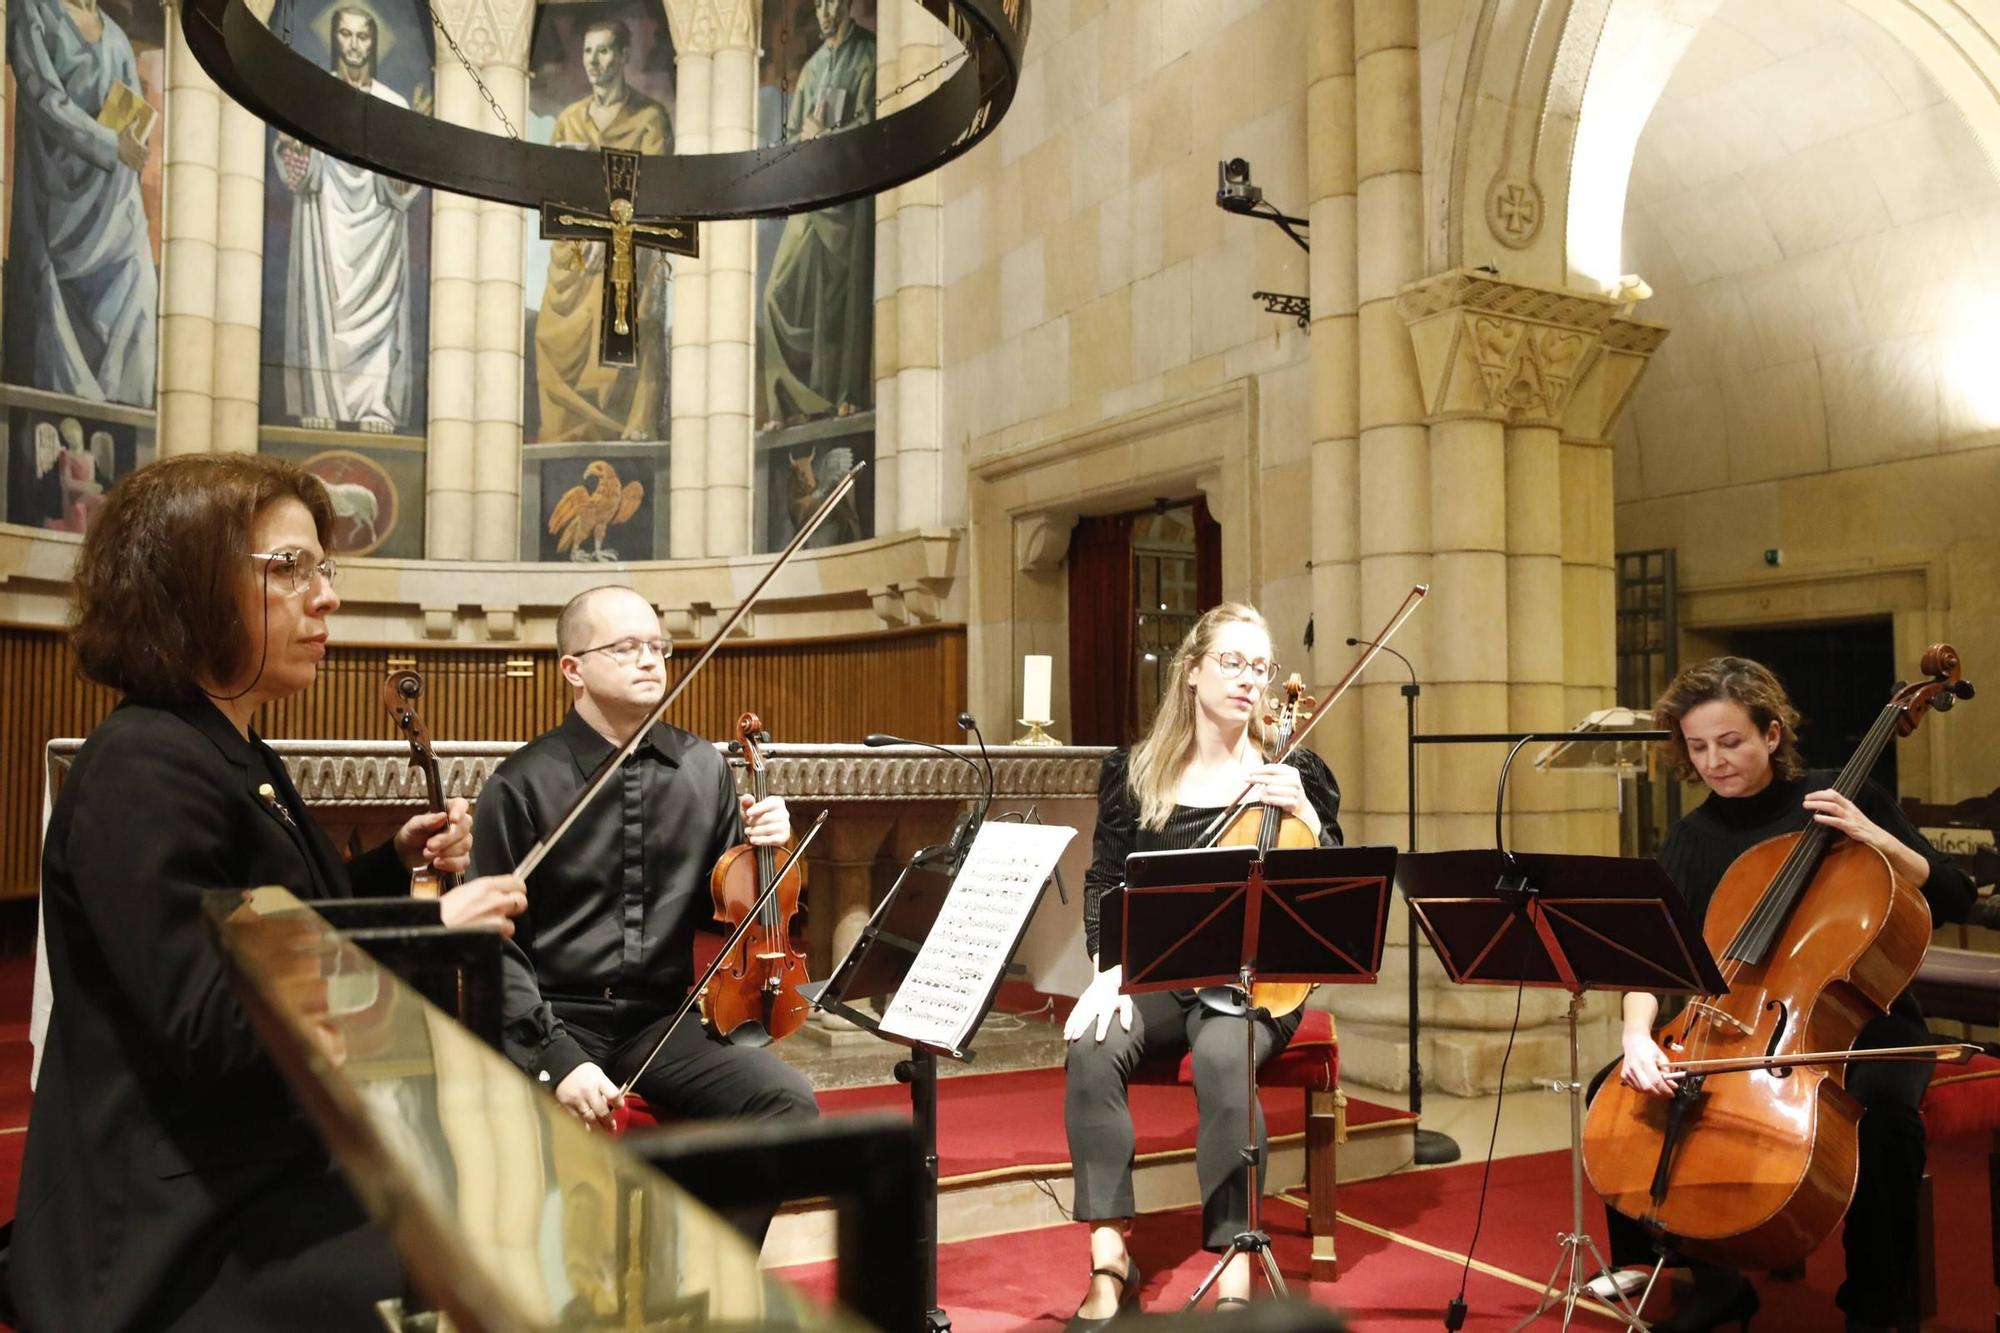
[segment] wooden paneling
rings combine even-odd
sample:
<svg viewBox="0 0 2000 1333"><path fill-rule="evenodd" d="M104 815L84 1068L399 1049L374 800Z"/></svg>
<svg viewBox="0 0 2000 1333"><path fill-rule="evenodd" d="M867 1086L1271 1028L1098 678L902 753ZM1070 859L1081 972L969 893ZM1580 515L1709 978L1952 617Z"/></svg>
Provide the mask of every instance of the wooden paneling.
<svg viewBox="0 0 2000 1333"><path fill-rule="evenodd" d="M965 636L963 626L936 626L836 639L742 642L725 645L677 703L668 721L710 738L728 738L745 708L759 712L775 742L856 742L873 730L938 742L960 740L955 719L965 700ZM551 648L336 646L332 648L315 687L260 714L257 730L269 738L380 739L396 734L380 702L381 681L390 667L413 666L425 675L426 692L419 709L435 740L526 740L560 721L571 699ZM114 704L113 693L77 678L63 635L48 630L0 627L0 879L0 898L31 896L38 887L44 744L51 738L86 735ZM695 648L685 645L676 672L690 665Z"/></svg>

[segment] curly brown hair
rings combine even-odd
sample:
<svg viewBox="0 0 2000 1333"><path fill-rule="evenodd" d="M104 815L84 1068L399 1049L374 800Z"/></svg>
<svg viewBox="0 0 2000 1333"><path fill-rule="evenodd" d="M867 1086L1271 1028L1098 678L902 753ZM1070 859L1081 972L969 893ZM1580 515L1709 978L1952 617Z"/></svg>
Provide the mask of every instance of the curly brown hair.
<svg viewBox="0 0 2000 1333"><path fill-rule="evenodd" d="M1779 778L1796 778L1806 770L1797 742L1801 717L1777 676L1761 663L1742 657L1720 656L1681 670L1654 705L1654 725L1671 733L1668 743L1678 775L1688 782L1700 780L1690 758L1680 723L1689 712L1705 703L1724 699L1743 706L1762 736L1774 722L1780 726L1780 741L1772 756L1772 768Z"/></svg>
<svg viewBox="0 0 2000 1333"><path fill-rule="evenodd" d="M239 592L250 573L251 535L258 514L277 500L295 498L308 508L323 547L330 543L333 515L321 481L295 464L264 455L202 454L169 458L140 468L112 486L85 537L76 568L70 639L82 675L140 702L157 705L192 702L203 694L197 682L232 680L246 668L251 647L249 628L243 623Z"/></svg>

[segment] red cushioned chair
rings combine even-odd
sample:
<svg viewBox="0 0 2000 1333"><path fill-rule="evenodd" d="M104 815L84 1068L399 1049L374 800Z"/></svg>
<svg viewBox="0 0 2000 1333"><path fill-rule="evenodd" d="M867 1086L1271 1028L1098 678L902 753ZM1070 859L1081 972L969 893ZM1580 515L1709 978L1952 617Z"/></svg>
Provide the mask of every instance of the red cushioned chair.
<svg viewBox="0 0 2000 1333"><path fill-rule="evenodd" d="M1988 1147L1991 1272L1995 1331L2000 1333L2000 1059L1979 1055L1968 1066L1941 1066L1932 1080L1921 1108L1928 1139L1938 1140L1973 1135L1982 1136ZM1912 988L1929 1016L1989 1026L2000 1023L2000 956L1967 950L1932 947ZM1923 1181L1919 1218L1919 1293L1926 1318L1936 1312L1936 1287L1933 1201L1929 1174ZM1960 1280L1977 1281L1971 1274Z"/></svg>
<svg viewBox="0 0 2000 1333"><path fill-rule="evenodd" d="M1306 1118L1306 1181L1309 1194L1309 1225L1312 1242L1311 1279L1332 1282L1339 1278L1335 1243L1336 1145L1345 1139L1345 1098L1338 1087L1339 1055L1333 1016L1324 1010L1308 1009L1287 1047L1259 1070L1259 1088L1288 1087L1304 1089ZM1150 1061L1141 1065L1131 1081L1143 1084L1193 1087L1191 1051L1177 1061Z"/></svg>

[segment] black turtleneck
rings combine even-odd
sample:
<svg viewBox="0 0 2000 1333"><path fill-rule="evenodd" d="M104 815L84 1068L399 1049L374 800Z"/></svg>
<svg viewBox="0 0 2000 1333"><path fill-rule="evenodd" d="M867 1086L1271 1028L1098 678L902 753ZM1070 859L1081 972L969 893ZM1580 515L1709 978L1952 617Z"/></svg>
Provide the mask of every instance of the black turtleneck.
<svg viewBox="0 0 2000 1333"><path fill-rule="evenodd" d="M1763 840L1805 829L1813 821L1801 802L1811 792L1834 786L1836 773L1817 770L1793 779L1775 777L1763 791L1742 798L1711 795L1672 829L1658 857L1699 921L1703 918L1718 882L1738 856ZM1932 870L1921 889L1929 903L1934 925L1963 921L1975 895L1970 878L1950 858L1933 848L1884 789L1871 781L1864 784L1855 804L1876 824L1925 858Z"/></svg>

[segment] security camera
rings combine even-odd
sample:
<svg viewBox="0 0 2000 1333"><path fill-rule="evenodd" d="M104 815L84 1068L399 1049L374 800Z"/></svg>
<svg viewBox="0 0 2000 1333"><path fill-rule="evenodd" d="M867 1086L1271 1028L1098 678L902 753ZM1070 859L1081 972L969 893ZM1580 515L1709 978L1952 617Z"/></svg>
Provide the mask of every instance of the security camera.
<svg viewBox="0 0 2000 1333"><path fill-rule="evenodd" d="M1216 200L1218 206L1228 211L1239 213L1248 213L1263 201L1263 191L1251 183L1251 167L1248 161L1239 157L1218 162L1218 185Z"/></svg>

